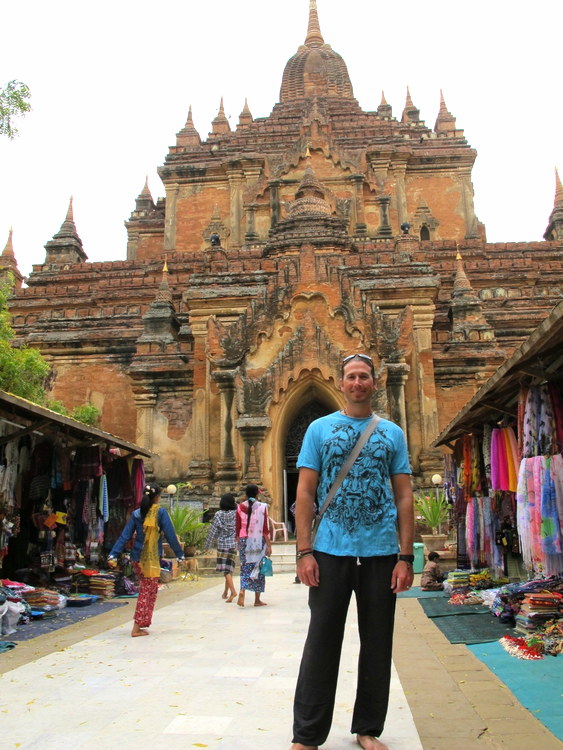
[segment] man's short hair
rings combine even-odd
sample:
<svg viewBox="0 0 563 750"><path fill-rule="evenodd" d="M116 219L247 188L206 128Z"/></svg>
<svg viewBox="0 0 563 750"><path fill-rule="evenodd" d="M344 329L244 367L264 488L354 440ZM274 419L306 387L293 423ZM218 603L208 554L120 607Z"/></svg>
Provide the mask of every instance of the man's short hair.
<svg viewBox="0 0 563 750"><path fill-rule="evenodd" d="M358 359L368 364L371 370L372 377L375 379L376 377L374 364L372 359L369 355L362 353L353 353L343 358L341 365L341 378L345 377L344 376L344 369L346 365L354 359Z"/></svg>

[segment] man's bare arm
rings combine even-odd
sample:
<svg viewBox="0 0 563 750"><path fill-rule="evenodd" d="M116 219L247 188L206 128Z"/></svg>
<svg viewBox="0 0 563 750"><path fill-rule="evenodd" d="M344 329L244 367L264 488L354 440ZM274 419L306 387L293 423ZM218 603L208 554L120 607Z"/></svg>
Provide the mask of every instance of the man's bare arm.
<svg viewBox="0 0 563 750"><path fill-rule="evenodd" d="M299 478L296 495L296 508L295 512L297 541L297 552L311 548L311 532L318 480L319 476L317 471L303 467L299 471ZM317 586L319 581L318 570L318 565L313 555L308 555L298 560L297 571L300 580L307 586Z"/></svg>
<svg viewBox="0 0 563 750"><path fill-rule="evenodd" d="M410 474L398 474L391 477L391 481L396 505L400 553L409 555L413 553L414 533L414 501ZM405 590L411 586L413 581L413 566L404 562L398 562L393 572L391 586L395 593Z"/></svg>

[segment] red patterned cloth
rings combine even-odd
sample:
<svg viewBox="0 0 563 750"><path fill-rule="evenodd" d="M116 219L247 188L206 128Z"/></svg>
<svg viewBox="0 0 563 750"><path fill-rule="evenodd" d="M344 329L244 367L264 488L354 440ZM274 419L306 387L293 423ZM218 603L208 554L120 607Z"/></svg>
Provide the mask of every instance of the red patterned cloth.
<svg viewBox="0 0 563 750"><path fill-rule="evenodd" d="M158 592L159 578L147 578L142 573L139 563L133 561L133 566L139 581L139 592L134 617L134 622L141 628L146 628L150 626Z"/></svg>

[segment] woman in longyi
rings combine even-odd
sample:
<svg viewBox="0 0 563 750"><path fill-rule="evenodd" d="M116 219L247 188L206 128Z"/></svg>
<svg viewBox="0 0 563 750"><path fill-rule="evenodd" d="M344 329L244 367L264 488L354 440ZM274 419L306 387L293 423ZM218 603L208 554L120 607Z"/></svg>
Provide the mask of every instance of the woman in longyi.
<svg viewBox="0 0 563 750"><path fill-rule="evenodd" d="M151 624L156 600L161 569L160 560L162 553L162 534L176 555L179 562L185 557L167 510L159 505L161 490L158 485L152 484L145 487L140 507L132 513L120 536L114 545L108 557L108 564L112 567L117 566L116 557L122 553L127 543L135 536L131 553L131 560L138 579L140 588L134 616L134 623L131 635L134 637L150 635L147 629Z"/></svg>

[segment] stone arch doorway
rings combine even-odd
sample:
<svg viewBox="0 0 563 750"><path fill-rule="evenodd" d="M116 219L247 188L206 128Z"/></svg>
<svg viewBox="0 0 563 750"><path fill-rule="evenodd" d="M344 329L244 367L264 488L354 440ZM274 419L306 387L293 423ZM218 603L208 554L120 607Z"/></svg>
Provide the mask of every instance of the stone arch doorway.
<svg viewBox="0 0 563 750"><path fill-rule="evenodd" d="M298 477L298 471L296 463L306 429L312 421L333 411L328 405L316 399L305 406L295 417L289 427L285 443L284 458L284 516L287 520L288 530L294 533L294 518L290 509L295 501Z"/></svg>

